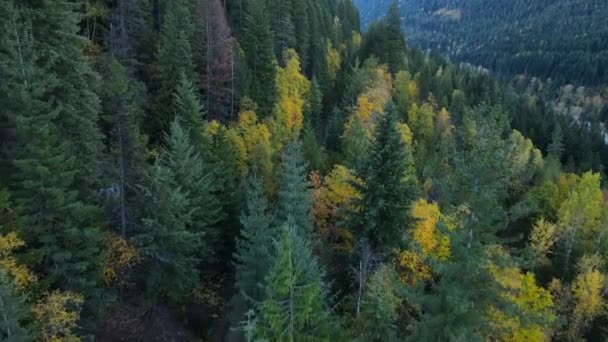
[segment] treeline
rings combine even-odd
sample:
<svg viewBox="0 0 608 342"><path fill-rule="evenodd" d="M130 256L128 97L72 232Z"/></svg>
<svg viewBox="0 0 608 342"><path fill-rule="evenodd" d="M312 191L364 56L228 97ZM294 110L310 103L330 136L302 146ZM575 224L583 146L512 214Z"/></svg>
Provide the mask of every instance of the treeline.
<svg viewBox="0 0 608 342"><path fill-rule="evenodd" d="M7 1L0 2L0 128L0 339L13 341L132 340L328 341L447 340L565 340L602 338L605 318L608 202L600 184L608 159L607 150L596 131L545 109L536 99L522 97L484 72L454 65L406 46L396 5L362 37L357 10L349 0L221 0Z"/></svg>
<svg viewBox="0 0 608 342"><path fill-rule="evenodd" d="M608 61L607 19L608 5L601 1L579 1L575 0L541 1L520 0L516 1L481 1L426 0L422 1L400 1L400 7L404 28L410 44L440 52L456 61L463 61L482 66L498 72L511 75L526 74L552 80L561 84L601 85L607 83L608 77L603 67ZM378 1L358 0L357 5L363 10L365 24L383 15L390 4L390 0Z"/></svg>

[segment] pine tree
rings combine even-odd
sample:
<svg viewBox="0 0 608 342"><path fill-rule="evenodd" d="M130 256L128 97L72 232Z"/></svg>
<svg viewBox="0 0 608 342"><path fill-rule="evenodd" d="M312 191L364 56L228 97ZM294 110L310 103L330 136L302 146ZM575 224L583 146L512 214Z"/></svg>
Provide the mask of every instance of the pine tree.
<svg viewBox="0 0 608 342"><path fill-rule="evenodd" d="M276 59L283 62L283 55L286 50L296 48L296 42L295 27L292 12L292 1L286 0L270 1L266 0L266 8L270 10L272 21L272 31L274 35L274 50Z"/></svg>
<svg viewBox="0 0 608 342"><path fill-rule="evenodd" d="M0 267L0 340L10 342L22 342L31 341L32 339L29 332L23 324L23 322L26 317L27 307L24 298L16 293L14 287L2 267Z"/></svg>
<svg viewBox="0 0 608 342"><path fill-rule="evenodd" d="M389 104L386 109L386 114L379 117L372 142L366 157L360 168L359 177L364 181L364 185L359 185L362 195L360 212L353 215L354 221L352 226L357 235L368 238L373 247L385 251L402 245L405 231L411 220L409 216L409 208L417 193L414 168L411 154L407 149L396 126L396 118L397 114L394 105Z"/></svg>
<svg viewBox="0 0 608 342"><path fill-rule="evenodd" d="M292 0L293 15L294 29L294 35L296 43L295 47L304 70L307 70L309 63L309 53L311 36L310 35L310 27L308 11L309 4L309 0Z"/></svg>
<svg viewBox="0 0 608 342"><path fill-rule="evenodd" d="M362 302L362 306L360 316L355 320L353 328L359 341L397 341L396 327L395 323L398 316L397 310L400 300L393 285L392 272L389 267L383 266L374 273L366 286L366 290Z"/></svg>
<svg viewBox="0 0 608 342"><path fill-rule="evenodd" d="M325 139L325 144L328 150L336 152L341 150L341 138L343 134L344 128L344 114L340 109L334 108L330 117L329 122L327 126L326 138Z"/></svg>
<svg viewBox="0 0 608 342"><path fill-rule="evenodd" d="M166 168L172 179L172 184L176 185L183 193L188 203L184 209L190 217L190 221L185 226L190 233L203 236L204 243L200 244L197 257L203 261L212 254L212 250L215 248L220 233L217 224L223 217L221 205L213 191L215 187L213 182L216 180L213 174L206 169L205 162L190 141L188 134L182 127L178 118L171 124L170 133L166 139L166 149L161 160L162 166Z"/></svg>
<svg viewBox="0 0 608 342"><path fill-rule="evenodd" d="M320 86L315 78L313 78L310 89L309 98L305 108L304 121L309 121L311 127L317 138L321 138L321 130L322 120L321 116L323 108L322 99L323 101L323 95L321 91ZM302 63L303 67L305 65Z"/></svg>
<svg viewBox="0 0 608 342"><path fill-rule="evenodd" d="M150 171L149 188L142 190L146 203L141 232L134 239L144 260L141 275L146 298L161 303L165 298L172 302L180 302L198 285L199 275L197 267L201 259L197 257L200 253L202 234L198 232L192 232L187 229L192 224L191 205L186 193L176 184L170 171L158 161Z"/></svg>
<svg viewBox="0 0 608 342"><path fill-rule="evenodd" d="M103 66L104 85L100 93L103 111L101 118L106 132L109 154L107 164L109 182L113 186L103 189L102 199L108 212L109 219L120 231L122 237L126 237L128 233L134 229L137 209L143 204L137 194L137 184L143 177L147 165L145 160L147 139L141 132L139 128L143 118L142 86L128 77L127 70L114 58L110 58Z"/></svg>
<svg viewBox="0 0 608 342"><path fill-rule="evenodd" d="M246 312L260 302L265 299L266 276L271 268L275 253L272 244L272 240L276 235L277 230L273 225L273 220L268 203L263 192L261 180L254 176L247 180L247 198L244 210L241 215L241 230L236 247L236 252L234 256L236 272L235 286L238 291L233 300L233 314L237 324L243 321Z"/></svg>
<svg viewBox="0 0 608 342"><path fill-rule="evenodd" d="M312 254L311 247L307 240L299 235L300 228L294 225L293 220L289 219L290 223L284 225L280 240L275 242L278 253L266 279L266 299L260 303L258 309L259 315L255 333L257 338L274 341L329 340L336 335L335 323L327 307L325 289L322 280L323 274L315 258Z"/></svg>
<svg viewBox="0 0 608 342"><path fill-rule="evenodd" d="M194 28L189 2L185 0L179 0L167 7L167 12L164 18L160 38L159 47L152 67L152 83L151 90L154 99L152 111L154 115L150 122L148 132L151 137L163 137L163 132L167 131L173 119L174 109L171 108L173 95L178 86L182 75L193 81L194 75L193 50L192 43Z"/></svg>
<svg viewBox="0 0 608 342"><path fill-rule="evenodd" d="M173 96L173 104L175 115L188 133L190 142L196 147L197 152L204 156L210 154L210 139L204 132L204 121L206 114L191 80L187 77L185 73L182 73Z"/></svg>
<svg viewBox="0 0 608 342"><path fill-rule="evenodd" d="M307 171L324 171L326 166L325 163L326 160L324 151L318 142L314 131L311 123L305 122L303 131L302 132L302 145L303 155L307 163L308 167Z"/></svg>
<svg viewBox="0 0 608 342"><path fill-rule="evenodd" d="M564 152L564 146L563 142L564 138L561 126L557 123L552 134L551 141L547 149L548 156L560 160Z"/></svg>
<svg viewBox="0 0 608 342"><path fill-rule="evenodd" d="M57 65L44 62L46 57L39 57L37 53L46 54L49 50L42 49L32 38L30 23L16 10L6 22L9 35L4 37L2 55L4 63L0 64L1 74L6 75L7 83L3 85L5 91L6 110L15 130L15 139L9 148L13 166L10 189L16 204L24 221L21 228L21 235L29 246L25 253L29 262L47 275L41 286L55 286L81 292L89 299L97 298L98 292L100 256L99 246L102 235L98 228L99 211L97 207L79 200L79 186L83 184L77 176L81 170L79 154L75 154L70 140L75 137L63 135L57 126L66 124L62 119L70 117L65 111L69 106L62 96L77 96L74 89L64 90L69 93L55 96L58 84L64 81L54 76ZM54 11L65 11L67 7L62 1ZM84 113L81 122L87 127L89 117ZM92 142L99 136L94 132L90 132ZM83 98L76 101L88 101ZM72 56L78 60L83 58Z"/></svg>
<svg viewBox="0 0 608 342"><path fill-rule="evenodd" d="M276 220L279 226L285 224L290 216L293 219L297 229L301 229L299 233L302 238L312 238L312 231L311 200L310 185L306 178L306 171L307 167L302 154L302 144L298 140L287 144L283 153L278 184L279 184Z"/></svg>
<svg viewBox="0 0 608 342"><path fill-rule="evenodd" d="M346 164L350 167L355 168L361 163L363 158L367 155L370 143L367 132L360 119L359 116L355 115L350 123L350 130L341 138L343 139L342 143L344 156Z"/></svg>
<svg viewBox="0 0 608 342"><path fill-rule="evenodd" d="M39 67L44 68L48 78L54 81L47 84L47 95L53 99L53 108L58 111L54 120L59 134L67 143L69 154L75 157L76 175L76 183L82 195L89 196L96 192L100 183L101 170L102 136L97 125L100 108L99 98L96 93L99 77L93 70L83 51L86 41L79 35L80 23L79 4L69 0L39 1L32 7L32 31L34 50L38 56L35 62Z"/></svg>
<svg viewBox="0 0 608 342"><path fill-rule="evenodd" d="M414 324L411 339L418 341L459 340L465 341L482 341L483 334L488 332L488 328L484 315L488 303L499 299L498 292L499 288L486 267L487 260L485 255L483 246L476 242L469 246L464 235L461 231L454 234L450 238L452 250L452 262L442 270L440 282L434 286L431 293L418 292L410 294L410 300L414 303L421 306L422 315L419 322Z"/></svg>
<svg viewBox="0 0 608 342"><path fill-rule="evenodd" d="M278 95L276 81L276 67L277 63L273 51L273 39L265 4L265 0L251 0L248 5L244 28L244 37L242 41L242 45L251 74L251 80L247 94L258 104L258 113L261 119L270 115L274 107Z"/></svg>

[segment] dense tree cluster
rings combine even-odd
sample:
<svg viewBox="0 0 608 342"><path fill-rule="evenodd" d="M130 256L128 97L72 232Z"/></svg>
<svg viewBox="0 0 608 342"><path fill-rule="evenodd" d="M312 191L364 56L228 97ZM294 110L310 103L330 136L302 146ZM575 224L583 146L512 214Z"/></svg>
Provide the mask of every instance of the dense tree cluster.
<svg viewBox="0 0 608 342"><path fill-rule="evenodd" d="M522 96L481 70L458 66L406 46L396 4L362 36L357 11L350 0L215 0L25 1L0 1L0 190L0 340L18 341L133 340L325 341L466 340L528 341L606 339L608 235L608 202L603 171L608 162L608 150L596 128L557 114L532 97Z"/></svg>
<svg viewBox="0 0 608 342"><path fill-rule="evenodd" d="M602 66L608 64L608 16L608 4L601 1L558 0L470 1L445 0L403 0L398 2L403 24L409 42L424 49L439 51L455 60L468 62L507 74L529 74L562 82L591 85L604 85L608 80L608 75ZM363 22L366 26L374 19L384 15L393 0L355 0L361 10Z"/></svg>

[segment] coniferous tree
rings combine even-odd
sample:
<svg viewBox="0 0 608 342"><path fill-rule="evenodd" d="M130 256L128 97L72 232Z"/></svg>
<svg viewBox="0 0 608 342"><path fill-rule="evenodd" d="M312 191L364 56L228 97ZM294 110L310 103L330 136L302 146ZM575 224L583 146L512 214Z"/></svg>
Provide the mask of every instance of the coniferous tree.
<svg viewBox="0 0 608 342"><path fill-rule="evenodd" d="M304 118L305 122L308 120L313 131L318 138L322 137L320 136L322 120L321 116L323 108L323 95L321 91L320 86L315 78L312 79L308 102L306 105L305 110ZM305 65L302 63L303 67Z"/></svg>
<svg viewBox="0 0 608 342"><path fill-rule="evenodd" d="M204 243L200 244L197 257L202 260L213 254L212 251L215 247L220 233L217 224L223 217L220 204L216 196L213 192L215 176L205 168L205 162L190 141L188 133L181 125L178 118L171 125L170 134L167 139L165 155L161 160L162 164L168 171L175 185L184 193L188 203L185 208L191 218L190 222L186 224L186 228L189 232L203 236Z"/></svg>
<svg viewBox="0 0 608 342"><path fill-rule="evenodd" d="M33 340L30 333L23 323L26 317L27 307L24 298L16 293L14 288L6 273L2 267L0 267L0 340L10 342L24 342Z"/></svg>
<svg viewBox="0 0 608 342"><path fill-rule="evenodd" d="M359 341L397 341L396 327L395 323L398 316L397 310L400 300L393 285L392 272L388 266L382 266L370 278L365 291L361 305L361 311L359 317L355 320L353 328Z"/></svg>
<svg viewBox="0 0 608 342"><path fill-rule="evenodd" d="M405 48L405 40L401 26L401 17L397 1L393 1L387 13L386 19L386 29L387 27L386 36L387 43L386 50L386 63L388 64L390 71L394 74L398 72L404 66Z"/></svg>
<svg viewBox="0 0 608 342"><path fill-rule="evenodd" d="M2 74L7 76L7 82L4 86L5 91L6 110L15 130L15 140L9 148L13 166L10 190L24 220L21 229L21 234L29 247L25 252L29 263L47 276L41 286L59 286L65 289L82 292L89 300L99 296L100 256L99 246L102 235L99 229L99 211L97 207L79 200L80 179L76 177L79 173L80 165L69 141L74 136L66 137L61 134L58 124L66 124L57 117L66 114L63 99L55 98L54 94L57 90L57 83L62 81L54 76L56 66L41 62L47 57L39 57L38 53L46 54L45 50L39 51L32 37L30 23L18 12L14 12L12 18L7 21L9 28L3 51ZM57 11L66 10L66 4L58 4ZM86 127L88 118L85 114L83 121ZM97 135L92 133L91 139L96 139Z"/></svg>
<svg viewBox="0 0 608 342"><path fill-rule="evenodd" d="M103 67L102 75L104 79L103 88L100 94L102 103L103 113L101 117L103 126L105 126L109 156L107 164L110 187L103 188L102 195L102 201L106 206L110 220L118 229L124 238L133 229L136 221L135 212L142 204L137 193L137 185L143 177L147 165L145 160L147 139L140 131L140 127L143 117L142 86L128 77L127 70L116 59L110 58Z"/></svg>
<svg viewBox="0 0 608 342"><path fill-rule="evenodd" d="M309 0L292 0L293 15L294 29L294 37L296 42L295 46L304 70L307 70L309 62L309 53L311 36L310 35L310 26L308 10L309 6Z"/></svg>
<svg viewBox="0 0 608 342"><path fill-rule="evenodd" d="M194 188L204 180L200 178L200 158L189 144L187 136L177 121L173 121L171 134L167 139L168 148L151 169L149 177L149 188L142 189L146 204L143 215L142 231L134 238L143 257L146 271L142 274L146 296L150 299L157 301L165 299L176 302L183 300L198 283L199 275L197 267L201 256L208 256L210 245L202 242L207 236L202 222L195 222L193 218L198 215L202 215L200 204L201 198L187 191ZM180 170L185 174L175 174L176 168L184 166L191 169Z"/></svg>
<svg viewBox="0 0 608 342"><path fill-rule="evenodd" d="M344 156L346 164L350 167L356 168L363 160L367 153L370 144L368 134L359 117L360 116L354 115L350 123L350 129L348 133L343 135L343 139L342 143Z"/></svg>
<svg viewBox="0 0 608 342"><path fill-rule="evenodd" d="M192 84L186 77L182 77L176 91L174 99L174 106L176 110L176 118L187 136L188 142L193 148L194 155L198 155L196 163L196 176L202 180L184 186L190 191L190 195L197 197L194 201L201 207L194 210L200 213L193 218L198 222L199 227L207 232L205 240L212 246L221 247L217 244L224 240L221 235L232 231L226 223L227 213L236 204L231 196L236 190L235 175L230 171L235 168L230 164L232 151L228 150L229 146L226 141L221 141L224 134L220 133L215 138L210 136L206 129L206 125L203 119L205 115L203 108ZM176 164L173 169L176 174L183 173Z"/></svg>
<svg viewBox="0 0 608 342"><path fill-rule="evenodd" d="M242 45L251 75L251 79L247 93L258 105L258 113L261 119L270 115L274 107L278 95L276 81L276 67L277 63L273 51L273 39L266 8L265 0L250 0L248 6L247 13L245 17L244 34Z"/></svg>
<svg viewBox="0 0 608 342"><path fill-rule="evenodd" d="M300 233L301 238L312 238L311 196L310 189L310 185L306 178L306 173L307 167L302 152L302 143L298 141L294 141L287 144L284 150L281 165L281 169L278 183L279 187L276 218L278 225L283 225L291 217Z"/></svg>
<svg viewBox="0 0 608 342"><path fill-rule="evenodd" d="M56 82L48 90L55 100L54 107L58 109L57 118L57 126L62 138L69 142L70 153L74 156L78 170L76 177L78 186L88 195L97 190L94 186L99 185L99 180L101 173L102 136L97 126L100 109L99 99L95 93L97 89L99 76L93 71L87 58L84 54L85 42L79 34L80 15L78 5L68 0L52 1L46 1L40 2L40 7L34 8L33 33L35 41L35 49L40 57L37 61L38 65L47 67L48 77L54 77Z"/></svg>
<svg viewBox="0 0 608 342"><path fill-rule="evenodd" d="M152 80L151 91L154 97L152 111L154 116L149 123L149 136L154 137L162 137L163 133L167 131L173 119L174 111L171 106L174 92L180 83L180 79L183 75L192 82L194 78L194 69L192 40L194 33L194 25L192 21L191 9L188 0L180 0L168 6L167 12L163 19L163 23L161 32L159 46L155 56L155 60L151 67L151 76Z"/></svg>
<svg viewBox="0 0 608 342"><path fill-rule="evenodd" d="M198 153L205 157L211 153L210 139L205 133L204 129L206 114L203 106L191 80L183 72L174 91L173 100L173 105L175 117L179 118L181 124L188 134L190 142L194 145Z"/></svg>
<svg viewBox="0 0 608 342"><path fill-rule="evenodd" d="M236 272L235 286L238 291L233 300L233 311L235 323L243 322L246 311L255 307L255 305L265 299L266 291L266 276L271 268L275 253L272 244L272 240L276 235L277 230L273 224L273 219L268 202L263 192L261 180L253 175L247 182L247 198L244 210L241 215L241 231L236 246L236 252L234 256Z"/></svg>
<svg viewBox="0 0 608 342"><path fill-rule="evenodd" d="M481 341L490 328L484 316L485 311L489 303L497 302L499 298L498 293L499 287L487 269L483 246L476 242L469 245L465 236L455 234L451 237L452 245L452 262L442 270L440 282L433 287L433 292L427 295L423 292L412 294L410 298L413 302L421 306L422 315L419 322L414 324L411 339L418 341L458 340L475 341Z"/></svg>
<svg viewBox="0 0 608 342"><path fill-rule="evenodd" d="M274 37L274 48L275 56L278 61L283 61L283 55L286 50L296 48L296 41L295 28L292 11L292 1L288 0L269 1L267 0L266 7L271 12L271 24Z"/></svg>
<svg viewBox="0 0 608 342"><path fill-rule="evenodd" d="M415 199L417 192L414 168L411 154L407 149L396 126L396 110L393 104L389 104L386 109L386 114L379 117L375 130L374 137L366 157L360 168L359 175L365 184L359 185L362 196L359 204L361 208L360 212L353 215L352 225L356 235L368 238L374 248L386 251L402 245L405 230L410 222L409 211L411 202Z"/></svg>
<svg viewBox="0 0 608 342"><path fill-rule="evenodd" d="M257 338L278 341L320 340L331 340L331 336L336 336L336 324L329 311L326 301L326 292L322 280L323 274L315 258L312 253L310 243L299 234L300 229L295 225L292 219L288 219L290 223L284 224L279 241L275 242L275 248L278 252L266 279L266 299L259 304L258 313L258 320L255 333Z"/></svg>
<svg viewBox="0 0 608 342"><path fill-rule="evenodd" d="M305 121L304 127L302 133L302 148L304 157L307 162L308 167L308 171L324 171L325 167L325 156L324 151L318 142L314 131L311 124Z"/></svg>

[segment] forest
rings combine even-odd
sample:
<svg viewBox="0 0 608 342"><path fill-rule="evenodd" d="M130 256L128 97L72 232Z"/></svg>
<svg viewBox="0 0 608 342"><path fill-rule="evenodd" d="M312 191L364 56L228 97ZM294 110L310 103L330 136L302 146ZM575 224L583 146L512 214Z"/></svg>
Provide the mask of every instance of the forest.
<svg viewBox="0 0 608 342"><path fill-rule="evenodd" d="M436 50L457 61L464 61L506 74L531 74L545 79L550 78L556 82L580 85L598 86L608 84L608 75L604 67L608 61L608 3L600 0L512 0L508 1L494 0L400 0L399 4L402 21L409 42L424 49ZM369 25L373 19L383 16L392 0L355 0L362 13L364 25Z"/></svg>
<svg viewBox="0 0 608 342"><path fill-rule="evenodd" d="M0 0L0 305L0 341L595 341L608 339L608 192L606 181L608 149L598 125L582 123L539 98L471 64L457 64L405 42L399 5L393 0L385 14L362 30L358 8L349 0Z"/></svg>

